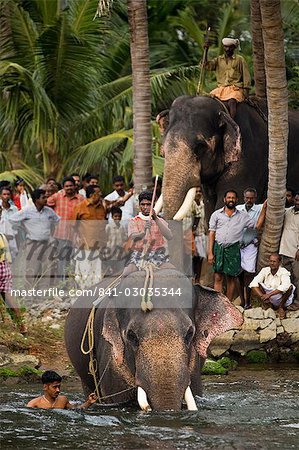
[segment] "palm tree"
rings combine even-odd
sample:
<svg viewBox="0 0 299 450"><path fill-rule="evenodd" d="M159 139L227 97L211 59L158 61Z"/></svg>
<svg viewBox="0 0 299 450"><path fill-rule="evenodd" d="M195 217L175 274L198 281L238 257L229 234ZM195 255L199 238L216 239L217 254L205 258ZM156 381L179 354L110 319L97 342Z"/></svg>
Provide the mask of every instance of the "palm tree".
<svg viewBox="0 0 299 450"><path fill-rule="evenodd" d="M286 75L284 44L284 37L282 25L280 0L260 0L260 7L262 24L265 60L266 86L267 86L269 151L269 169L268 202L266 222L261 244L260 249L260 263L262 266L267 265L269 254L277 251L283 225L286 183L287 159L288 129L288 93Z"/></svg>
<svg viewBox="0 0 299 450"><path fill-rule="evenodd" d="M259 0L251 0L251 22L252 36L253 58L254 71L255 91L257 98L266 98L266 80L264 58L264 48L262 28L262 24L260 6Z"/></svg>
<svg viewBox="0 0 299 450"><path fill-rule="evenodd" d="M151 100L150 77L149 52L148 34L146 0L127 0L128 6L128 14L130 29L130 40L133 86L133 130L134 152L134 184L136 193L151 186L152 182L152 148L151 125Z"/></svg>

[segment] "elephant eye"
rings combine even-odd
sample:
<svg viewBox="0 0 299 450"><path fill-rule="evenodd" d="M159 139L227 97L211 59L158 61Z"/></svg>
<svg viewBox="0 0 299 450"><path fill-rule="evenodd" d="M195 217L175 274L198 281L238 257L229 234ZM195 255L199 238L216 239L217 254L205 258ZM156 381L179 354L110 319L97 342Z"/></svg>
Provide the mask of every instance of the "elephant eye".
<svg viewBox="0 0 299 450"><path fill-rule="evenodd" d="M133 330L129 329L127 333L127 338L130 343L135 347L138 347L139 344L139 340L136 334Z"/></svg>
<svg viewBox="0 0 299 450"><path fill-rule="evenodd" d="M189 346L194 336L194 327L190 326L186 335L184 339L186 345Z"/></svg>

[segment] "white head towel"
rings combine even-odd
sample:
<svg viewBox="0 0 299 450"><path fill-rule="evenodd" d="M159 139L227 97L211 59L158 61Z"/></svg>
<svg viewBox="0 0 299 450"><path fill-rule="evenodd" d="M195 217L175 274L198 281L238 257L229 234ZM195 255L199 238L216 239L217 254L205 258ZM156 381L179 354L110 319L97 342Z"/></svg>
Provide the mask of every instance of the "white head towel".
<svg viewBox="0 0 299 450"><path fill-rule="evenodd" d="M222 44L225 46L235 46L237 48L239 45L240 44L239 39L229 38L229 37L227 38L223 38L222 40Z"/></svg>

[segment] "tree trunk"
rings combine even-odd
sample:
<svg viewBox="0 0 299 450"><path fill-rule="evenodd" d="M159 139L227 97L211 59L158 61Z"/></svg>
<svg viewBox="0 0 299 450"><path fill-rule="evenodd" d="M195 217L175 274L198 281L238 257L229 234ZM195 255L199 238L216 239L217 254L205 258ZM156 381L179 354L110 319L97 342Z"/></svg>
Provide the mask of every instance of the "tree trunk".
<svg viewBox="0 0 299 450"><path fill-rule="evenodd" d="M280 4L280 0L260 0L263 36L264 47L265 51L265 63L268 107L268 117L269 127L268 131L269 139L269 169L268 202L266 222L261 244L259 262L263 266L268 265L269 254L278 251L279 242L284 219L287 163L288 125L288 95L285 64L284 45L284 40Z"/></svg>
<svg viewBox="0 0 299 450"><path fill-rule="evenodd" d="M130 44L132 67L133 89L133 123L134 155L134 185L137 193L142 190L146 189L152 185L152 148L151 125L151 98L150 81L149 58L148 30L147 19L146 0L128 0L128 14L130 30Z"/></svg>
<svg viewBox="0 0 299 450"><path fill-rule="evenodd" d="M262 30L262 25L260 8L260 4L259 0L251 0L251 20L252 36L253 58L254 73L255 91L257 98L266 98L266 78L264 60L264 46Z"/></svg>

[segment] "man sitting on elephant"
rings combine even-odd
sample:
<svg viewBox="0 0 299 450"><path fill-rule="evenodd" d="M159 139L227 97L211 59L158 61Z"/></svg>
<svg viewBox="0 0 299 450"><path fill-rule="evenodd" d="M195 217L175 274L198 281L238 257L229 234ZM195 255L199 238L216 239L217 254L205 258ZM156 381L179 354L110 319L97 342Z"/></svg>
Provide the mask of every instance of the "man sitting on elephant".
<svg viewBox="0 0 299 450"><path fill-rule="evenodd" d="M224 54L217 57L209 61L207 59L207 52L204 53L206 58L203 62L205 68L216 71L217 87L209 93L222 101L227 103L228 110L232 118L235 118L236 112L237 102L243 102L248 95L250 87L250 74L246 62L242 56L233 54L235 50L239 45L239 40L231 38L223 38L222 42L224 49ZM208 50L210 44L207 40L204 45Z"/></svg>
<svg viewBox="0 0 299 450"><path fill-rule="evenodd" d="M127 265L123 273L124 277L135 271L143 269L145 263L149 262L153 264L157 267L170 268L174 266L168 262L169 258L167 252L166 240L171 240L173 235L166 221L156 215L155 210L151 210L153 192L144 191L138 196L140 210L139 214L129 221L128 230L129 239L131 242L131 254Z"/></svg>
<svg viewBox="0 0 299 450"><path fill-rule="evenodd" d="M252 228L261 229L264 222L265 209L262 210L257 222L246 213L237 209L236 206L238 199L237 192L233 190L228 190L224 196L224 207L215 211L210 218L209 227L209 241L208 262L213 265L213 269L215 273L214 290L222 292L224 277L226 275L227 287L226 295L232 302L236 285L236 277L241 273L241 263L240 244L243 234L244 228Z"/></svg>

